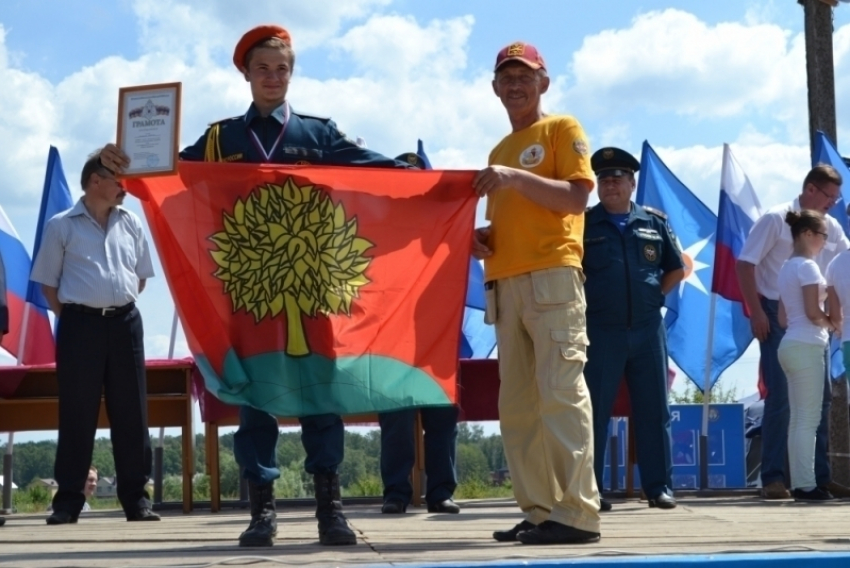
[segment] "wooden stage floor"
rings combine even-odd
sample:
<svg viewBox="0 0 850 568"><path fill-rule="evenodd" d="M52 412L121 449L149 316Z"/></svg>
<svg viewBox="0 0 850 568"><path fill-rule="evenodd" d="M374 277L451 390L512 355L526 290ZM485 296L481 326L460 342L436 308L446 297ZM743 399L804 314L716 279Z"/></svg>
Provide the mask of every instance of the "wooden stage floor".
<svg viewBox="0 0 850 568"><path fill-rule="evenodd" d="M356 546L334 548L318 546L313 509L282 507L279 513L279 535L273 549L239 549L236 540L248 521L248 510L225 509L215 514L200 510L186 516L178 511L165 511L160 523L126 523L119 511L99 511L81 515L78 525L46 526L45 514L10 515L0 531L0 566L29 567L101 567L180 566L184 568L216 565L265 567L282 565L315 566L426 564L469 562L499 562L612 557L739 552L761 554L816 551L848 553L850 544L850 501L823 504L803 504L790 501L767 502L754 497L684 497L677 509L668 512L648 508L645 502L614 500L614 511L603 515L602 541L592 545L535 547L512 543L497 543L490 538L493 530L508 528L521 518L512 500L463 501L461 515L428 514L424 508L414 508L402 516L381 515L379 505L346 506L347 515L359 538Z"/></svg>

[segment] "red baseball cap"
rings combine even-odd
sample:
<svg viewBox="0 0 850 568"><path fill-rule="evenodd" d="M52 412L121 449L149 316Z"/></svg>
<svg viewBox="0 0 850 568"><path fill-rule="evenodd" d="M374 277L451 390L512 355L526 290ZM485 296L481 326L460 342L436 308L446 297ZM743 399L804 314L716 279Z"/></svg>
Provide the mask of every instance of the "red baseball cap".
<svg viewBox="0 0 850 568"><path fill-rule="evenodd" d="M522 42L515 42L501 49L496 57L495 72L505 63L509 61L518 61L535 70L546 68L544 60L538 51L533 45Z"/></svg>
<svg viewBox="0 0 850 568"><path fill-rule="evenodd" d="M235 48L233 58L234 65L241 71L245 64L245 58L249 50L258 43L268 38L277 37L291 47L292 43L290 35L288 31L280 26L272 25L262 25L251 29L242 36Z"/></svg>

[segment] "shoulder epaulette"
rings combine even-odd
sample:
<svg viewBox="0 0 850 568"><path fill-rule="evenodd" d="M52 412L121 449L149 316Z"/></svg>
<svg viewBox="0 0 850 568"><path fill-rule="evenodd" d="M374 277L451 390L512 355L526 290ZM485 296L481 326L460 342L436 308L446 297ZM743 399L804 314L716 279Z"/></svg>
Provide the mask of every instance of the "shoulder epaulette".
<svg viewBox="0 0 850 568"><path fill-rule="evenodd" d="M647 206L643 206L644 210L649 213L654 215L666 221L667 219L667 215L663 212L657 209Z"/></svg>
<svg viewBox="0 0 850 568"><path fill-rule="evenodd" d="M208 126L213 126L217 124L220 124L231 121L243 119L245 115L237 115L239 116L230 117L211 122Z"/></svg>
<svg viewBox="0 0 850 568"><path fill-rule="evenodd" d="M323 121L323 122L327 122L331 120L330 117L315 115L316 114L306 113L294 110L291 110L291 113L300 117L305 118L311 118Z"/></svg>

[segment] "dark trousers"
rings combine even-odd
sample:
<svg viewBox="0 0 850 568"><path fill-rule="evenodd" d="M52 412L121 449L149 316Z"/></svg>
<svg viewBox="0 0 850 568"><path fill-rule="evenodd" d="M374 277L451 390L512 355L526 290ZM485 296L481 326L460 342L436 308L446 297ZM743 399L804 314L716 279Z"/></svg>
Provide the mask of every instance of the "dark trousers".
<svg viewBox="0 0 850 568"><path fill-rule="evenodd" d="M763 380L768 392L764 402L764 410L761 429L762 445L761 479L763 487L776 481L789 485L786 467L787 443L790 414L787 379L778 361L778 348L785 332L778 324L778 301L761 298L761 305L769 319L770 327L767 339L760 343L761 369ZM832 480L828 452L828 433L831 402L831 385L827 363L824 381L824 394L821 412L821 421L816 432L815 463L816 482L820 486L828 484ZM828 358L828 347L824 355Z"/></svg>
<svg viewBox="0 0 850 568"><path fill-rule="evenodd" d="M255 483L262 484L271 483L280 476L276 455L276 448L279 435L278 419L267 412L243 405L240 409L240 425L234 437L234 452L236 460L243 470L243 477ZM306 452L305 469L309 474L336 474L339 466L344 457L344 427L340 416L333 414L324 414L299 418L302 428L302 442Z"/></svg>
<svg viewBox="0 0 850 568"><path fill-rule="evenodd" d="M672 493L671 421L667 398L667 376L668 372L666 334L663 322L659 322L626 330L588 325L587 331L590 344L587 351L587 361L584 372L592 403L594 430L594 468L598 486L601 490L609 421L620 383L625 375L631 404L630 428L634 428L638 463L642 488L649 499L657 498L661 493Z"/></svg>
<svg viewBox="0 0 850 568"><path fill-rule="evenodd" d="M152 506L145 488L151 472L152 455L147 422L146 383L142 320L138 310L134 308L121 316L109 317L63 309L58 326L56 346L56 363L59 392L59 420L58 443L54 474L59 488L53 499L53 510L78 515L85 503L84 488L90 467L102 393L105 397L116 472L118 498L126 514L133 514L141 508Z"/></svg>
<svg viewBox="0 0 850 568"><path fill-rule="evenodd" d="M436 504L452 497L457 485L456 470L456 452L458 408L452 406L420 408L424 433L425 471L427 479L426 500L428 504ZM384 488L384 500L398 499L409 505L414 491L409 476L415 461L415 444L414 433L416 409L379 413L381 432L381 475Z"/></svg>

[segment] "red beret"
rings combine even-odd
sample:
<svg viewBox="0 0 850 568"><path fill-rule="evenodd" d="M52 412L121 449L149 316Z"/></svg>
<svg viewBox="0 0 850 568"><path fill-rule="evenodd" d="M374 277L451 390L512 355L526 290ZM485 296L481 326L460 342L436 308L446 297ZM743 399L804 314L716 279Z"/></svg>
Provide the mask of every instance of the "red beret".
<svg viewBox="0 0 850 568"><path fill-rule="evenodd" d="M281 27L273 25L262 25L251 29L243 35L237 44L234 51L233 60L236 67L241 71L245 64L245 58L248 52L253 46L262 41L269 38L275 37L279 38L291 47L292 43L290 35L288 31Z"/></svg>

